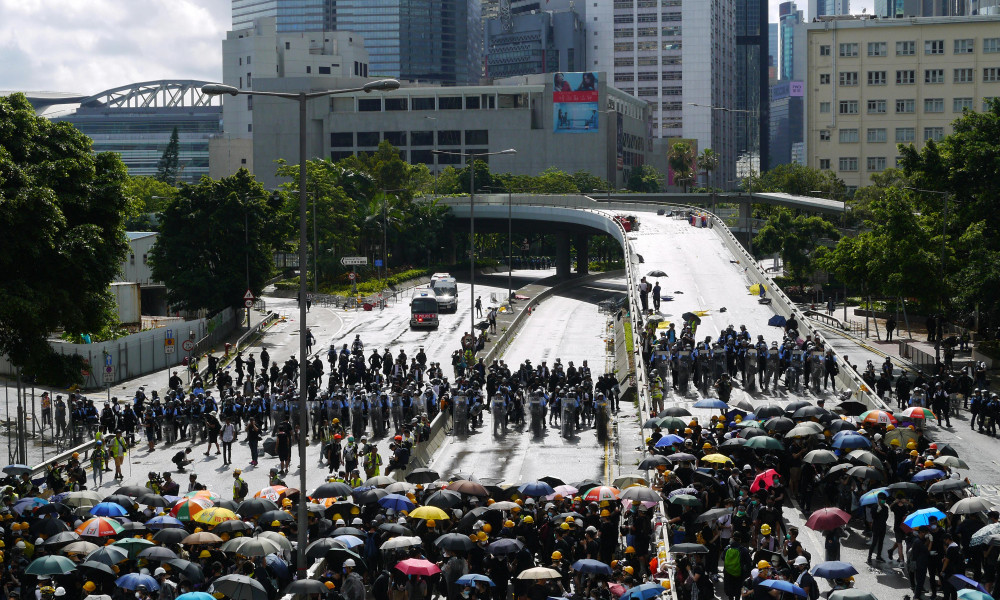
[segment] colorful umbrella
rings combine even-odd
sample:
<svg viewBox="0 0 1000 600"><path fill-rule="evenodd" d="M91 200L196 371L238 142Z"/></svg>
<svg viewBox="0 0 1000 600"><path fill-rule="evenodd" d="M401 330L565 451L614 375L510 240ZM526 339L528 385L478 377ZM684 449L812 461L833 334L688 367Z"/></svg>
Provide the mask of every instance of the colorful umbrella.
<svg viewBox="0 0 1000 600"><path fill-rule="evenodd" d="M936 419L936 415L930 409L923 407L910 407L902 412L901 416L909 420L924 420L934 418Z"/></svg>
<svg viewBox="0 0 1000 600"><path fill-rule="evenodd" d="M865 424L882 424L884 425L891 424L895 425L897 422L896 418L890 413L884 410L871 410L861 414L858 419Z"/></svg>
<svg viewBox="0 0 1000 600"><path fill-rule="evenodd" d="M282 494L288 489L286 486L277 485L275 486L269 486L258 491L252 496L255 498L264 498L276 503L282 498Z"/></svg>
<svg viewBox="0 0 1000 600"><path fill-rule="evenodd" d="M850 520L850 515L844 511L838 508L826 507L813 512L806 522L806 526L819 531L825 531L832 530L847 524Z"/></svg>
<svg viewBox="0 0 1000 600"><path fill-rule="evenodd" d="M772 469L769 469L756 476L750 488L750 493L755 493L763 487L767 489L774 485L775 478L779 476L776 470Z"/></svg>
<svg viewBox="0 0 1000 600"><path fill-rule="evenodd" d="M213 502L205 497L200 497L198 498L187 498L177 503L171 510L169 515L182 521L191 521L196 515L204 510L213 506Z"/></svg>
<svg viewBox="0 0 1000 600"><path fill-rule="evenodd" d="M826 561L815 565L810 571L813 575L828 579L846 578L858 574L858 572L852 564L841 561Z"/></svg>
<svg viewBox="0 0 1000 600"><path fill-rule="evenodd" d="M39 507L49 504L47 500L37 497L27 497L19 500L13 505L13 509L19 516L26 512L30 512Z"/></svg>
<svg viewBox="0 0 1000 600"><path fill-rule="evenodd" d="M844 431L837 434L838 435L845 434L838 438L840 439L834 438L833 447L839 449L871 448L871 442L863 436L852 431Z"/></svg>
<svg viewBox="0 0 1000 600"><path fill-rule="evenodd" d="M146 526L150 529L183 528L184 524L177 518L167 515L161 515L146 521Z"/></svg>
<svg viewBox="0 0 1000 600"><path fill-rule="evenodd" d="M644 583L628 589L618 600L649 600L667 591L661 584L651 583Z"/></svg>
<svg viewBox="0 0 1000 600"><path fill-rule="evenodd" d="M613 501L618 499L621 493L618 489L607 486L600 486L598 487L592 488L583 496L583 500L590 502L594 502Z"/></svg>
<svg viewBox="0 0 1000 600"><path fill-rule="evenodd" d="M186 498L201 498L209 500L214 504L216 504L222 500L222 496L209 490L197 490L195 491L188 492L181 497Z"/></svg>
<svg viewBox="0 0 1000 600"><path fill-rule="evenodd" d="M889 491L887 487L881 487L869 491L861 496L859 500L860 506L865 506L877 504L880 496L888 495Z"/></svg>
<svg viewBox="0 0 1000 600"><path fill-rule="evenodd" d="M398 494L388 494L378 500L378 503L381 507L394 510L398 512L404 510L409 511L415 508L416 504L410 500L405 496Z"/></svg>
<svg viewBox="0 0 1000 600"><path fill-rule="evenodd" d="M592 559L581 559L572 564L572 569L577 572L610 576L614 573L611 568L607 563Z"/></svg>
<svg viewBox="0 0 1000 600"><path fill-rule="evenodd" d="M546 482L542 481L534 481L528 483L522 484L518 489L521 494L532 497L540 497L549 495L555 493L554 488Z"/></svg>
<svg viewBox="0 0 1000 600"><path fill-rule="evenodd" d="M441 572L440 568L435 564L427 560L415 558L411 558L402 561L394 565L396 569L407 575L415 575L430 576Z"/></svg>
<svg viewBox="0 0 1000 600"><path fill-rule="evenodd" d="M915 474L910 481L917 482L923 482L943 479L947 476L943 471L936 469L923 469Z"/></svg>
<svg viewBox="0 0 1000 600"><path fill-rule="evenodd" d="M240 518L231 510L218 507L212 507L204 510L198 513L194 516L193 521L209 525L216 525L225 521L237 519Z"/></svg>
<svg viewBox="0 0 1000 600"><path fill-rule="evenodd" d="M75 532L83 537L110 537L118 534L123 531L122 525L116 520L106 517L95 517L86 521L76 528Z"/></svg>
<svg viewBox="0 0 1000 600"><path fill-rule="evenodd" d="M144 586L149 590L154 591L158 591L160 587L157 581L152 576L136 573L130 573L119 578L115 582L116 586L127 590L134 591L140 586Z"/></svg>
<svg viewBox="0 0 1000 600"><path fill-rule="evenodd" d="M805 590L789 581L783 580L767 579L758 583L759 586L772 589L778 590L782 592L786 592L797 596L806 597L807 593Z"/></svg>

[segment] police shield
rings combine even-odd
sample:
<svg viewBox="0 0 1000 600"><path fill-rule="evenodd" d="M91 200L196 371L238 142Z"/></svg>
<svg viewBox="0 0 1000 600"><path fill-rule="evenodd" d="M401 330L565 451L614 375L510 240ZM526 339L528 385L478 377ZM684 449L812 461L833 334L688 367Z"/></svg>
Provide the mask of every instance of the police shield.
<svg viewBox="0 0 1000 600"><path fill-rule="evenodd" d="M466 436L469 432L468 424L469 414L468 398L464 395L456 395L453 400L453 411L454 431L456 435Z"/></svg>
<svg viewBox="0 0 1000 600"><path fill-rule="evenodd" d="M363 401L360 397L356 397L352 400L351 413L351 418L352 430L356 438L364 434L366 426L364 415L364 410Z"/></svg>
<svg viewBox="0 0 1000 600"><path fill-rule="evenodd" d="M677 369L678 383L681 393L686 393L692 369L692 361L691 352L687 350L684 350L677 353L678 363Z"/></svg>
<svg viewBox="0 0 1000 600"><path fill-rule="evenodd" d="M596 433L598 441L603 442L607 441L608 437L608 423L609 419L608 410L608 402L602 395L597 401L595 407Z"/></svg>
<svg viewBox="0 0 1000 600"><path fill-rule="evenodd" d="M671 360L670 352L666 350L659 350L653 353L654 355L656 370L662 380L666 382L668 377Z"/></svg>
<svg viewBox="0 0 1000 600"><path fill-rule="evenodd" d="M534 435L541 435L543 415L542 412L541 399L538 395L532 395L529 402L530 424L531 430Z"/></svg>
<svg viewBox="0 0 1000 600"><path fill-rule="evenodd" d="M573 399L569 397L564 397L562 402L561 425L561 433L564 438L568 438L572 437L574 426L574 421L575 403Z"/></svg>
<svg viewBox="0 0 1000 600"><path fill-rule="evenodd" d="M498 433L498 430L506 434L507 425L505 401L499 396L494 396L491 402L491 413L493 421L493 430L494 434Z"/></svg>
<svg viewBox="0 0 1000 600"><path fill-rule="evenodd" d="M722 374L726 372L727 356L725 346L716 343L713 347L714 369L714 379L720 378Z"/></svg>
<svg viewBox="0 0 1000 600"><path fill-rule="evenodd" d="M823 352L819 350L810 351L810 374L812 386L815 393L819 393L821 382L823 375Z"/></svg>
<svg viewBox="0 0 1000 600"><path fill-rule="evenodd" d="M755 389L756 385L757 363L758 353L756 348L751 347L747 349L745 357L746 389L751 391Z"/></svg>

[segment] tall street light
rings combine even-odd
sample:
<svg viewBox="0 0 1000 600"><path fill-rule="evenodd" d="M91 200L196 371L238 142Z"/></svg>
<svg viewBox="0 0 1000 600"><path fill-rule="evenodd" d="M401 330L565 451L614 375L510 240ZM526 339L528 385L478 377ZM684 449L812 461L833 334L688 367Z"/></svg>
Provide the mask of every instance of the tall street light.
<svg viewBox="0 0 1000 600"><path fill-rule="evenodd" d="M475 153L467 153L435 150L431 152L438 155L445 155L460 156L465 158L470 169L470 284L470 297L471 335L475 336L475 322L476 318L475 303L475 268L474 217L475 177L475 159L495 155L504 155L517 154L513 148L495 152Z"/></svg>
<svg viewBox="0 0 1000 600"><path fill-rule="evenodd" d="M922 189L914 187L903 186L904 189L920 193L933 194L943 196L943 200L942 239L940 252L939 271L939 280L942 284L942 290L944 289L943 285L944 279L944 266L946 250L947 220L948 216L949 200L951 196L951 192ZM944 294L942 293L939 298L939 313L935 321L935 355L936 363L940 363L941 355L941 339L943 332L943 326L941 321L944 311Z"/></svg>
<svg viewBox="0 0 1000 600"><path fill-rule="evenodd" d="M299 386L299 428L300 489L302 494L306 494L306 438L309 431L307 403L308 399L307 354L307 302L308 286L306 268L308 261L306 175L307 146L306 135L308 100L333 95L359 92L390 91L398 89L401 84L392 78L369 82L358 88L289 93L242 90L236 87L222 84L209 84L202 86L201 91L207 95L228 95L268 96L297 101L299 110L299 179L298 186L299 208L299 296L300 377ZM299 503L297 524L298 530L297 567L299 580L307 577L306 553L308 528L306 504L304 497Z"/></svg>

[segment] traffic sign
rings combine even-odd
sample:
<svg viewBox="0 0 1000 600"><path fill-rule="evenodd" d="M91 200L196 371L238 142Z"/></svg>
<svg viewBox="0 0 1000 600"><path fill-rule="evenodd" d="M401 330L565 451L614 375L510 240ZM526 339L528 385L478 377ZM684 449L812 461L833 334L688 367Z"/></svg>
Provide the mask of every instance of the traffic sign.
<svg viewBox="0 0 1000 600"><path fill-rule="evenodd" d="M344 266L354 266L367 265L368 261L367 257L361 256L352 256L348 257L346 256L341 258L341 264Z"/></svg>
<svg viewBox="0 0 1000 600"><path fill-rule="evenodd" d="M383 262L382 259L375 259L374 262L374 266L377 267L381 267L383 266Z"/></svg>
<svg viewBox="0 0 1000 600"><path fill-rule="evenodd" d="M110 368L112 365L112 357L110 354L106 354L105 357L105 365Z"/></svg>
<svg viewBox="0 0 1000 600"><path fill-rule="evenodd" d="M112 366L109 365L104 367L103 381L106 383L110 383L114 382L114 372Z"/></svg>
<svg viewBox="0 0 1000 600"><path fill-rule="evenodd" d="M190 340L186 340L182 342L182 349L187 352L190 352L194 347L194 341Z"/></svg>
<svg viewBox="0 0 1000 600"><path fill-rule="evenodd" d="M351 272L348 274L349 280L354 281L356 278L356 273L352 272Z"/></svg>
<svg viewBox="0 0 1000 600"><path fill-rule="evenodd" d="M254 301L253 299L247 299L245 300L244 301L244 306L249 309L253 307Z"/></svg>
<svg viewBox="0 0 1000 600"><path fill-rule="evenodd" d="M244 300L253 300L256 298L255 297L250 289L247 289L243 297Z"/></svg>
<svg viewBox="0 0 1000 600"><path fill-rule="evenodd" d="M168 337L164 339L164 354L170 354L175 352L175 341L173 337Z"/></svg>

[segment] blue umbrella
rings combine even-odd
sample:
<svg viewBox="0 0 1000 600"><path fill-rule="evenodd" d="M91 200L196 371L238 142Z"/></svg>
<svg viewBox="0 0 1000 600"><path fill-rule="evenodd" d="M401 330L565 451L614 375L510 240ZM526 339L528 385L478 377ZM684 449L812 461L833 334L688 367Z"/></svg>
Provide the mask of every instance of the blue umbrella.
<svg viewBox="0 0 1000 600"><path fill-rule="evenodd" d="M835 448L840 449L851 448L849 449L864 448L871 448L871 442L863 436L851 431L846 435L834 441L832 445Z"/></svg>
<svg viewBox="0 0 1000 600"><path fill-rule="evenodd" d="M129 512L124 508L116 503L108 502L101 502L92 507L89 512L92 516L117 517L126 516Z"/></svg>
<svg viewBox="0 0 1000 600"><path fill-rule="evenodd" d="M660 448L667 447L672 445L683 444L685 440L683 437L675 434L668 434L663 436L656 442L655 447Z"/></svg>
<svg viewBox="0 0 1000 600"><path fill-rule="evenodd" d="M923 469L914 475L911 481L916 482L922 482L936 480L945 478L946 474L942 471L938 469Z"/></svg>
<svg viewBox="0 0 1000 600"><path fill-rule="evenodd" d="M850 577L859 573L852 564L840 561L826 561L815 565L810 572L815 576L817 576L828 579L834 579Z"/></svg>
<svg viewBox="0 0 1000 600"><path fill-rule="evenodd" d="M613 572L610 566L600 561L592 559L582 559L575 562L572 566L573 570L583 573L590 573L611 576Z"/></svg>
<svg viewBox="0 0 1000 600"><path fill-rule="evenodd" d="M130 573L119 578L115 582L116 586L128 590L134 591L140 586L145 586L148 590L157 591L161 588L158 583L152 576L135 573Z"/></svg>
<svg viewBox="0 0 1000 600"><path fill-rule="evenodd" d="M907 516L902 523L909 527L915 529L921 526L928 525L930 517L935 517L939 520L947 519L947 515L943 512L935 508L924 508L916 511Z"/></svg>
<svg viewBox="0 0 1000 600"><path fill-rule="evenodd" d="M618 600L648 600L658 596L666 591L660 584L652 583L645 583L628 589Z"/></svg>
<svg viewBox="0 0 1000 600"><path fill-rule="evenodd" d="M534 481L521 485L518 489L520 493L527 496L536 497L547 496L555 493L551 485L543 481Z"/></svg>
<svg viewBox="0 0 1000 600"><path fill-rule="evenodd" d="M988 594L985 588L978 582L964 575L956 574L949 577L948 582L957 590L965 589L976 590Z"/></svg>
<svg viewBox="0 0 1000 600"><path fill-rule="evenodd" d="M726 402L716 399L709 398L695 402L693 406L694 408L707 409L712 409L725 410L729 408L729 406Z"/></svg>
<svg viewBox="0 0 1000 600"><path fill-rule="evenodd" d="M287 579L291 576L287 562L275 554L268 554L265 558L266 563L275 573L280 579Z"/></svg>
<svg viewBox="0 0 1000 600"><path fill-rule="evenodd" d="M877 504L879 496L888 494L888 487L881 487L869 491L861 496L859 503L861 506L865 506Z"/></svg>
<svg viewBox="0 0 1000 600"><path fill-rule="evenodd" d="M162 515L150 519L145 523L147 528L152 529L183 528L184 526L183 522L176 518L168 515Z"/></svg>
<svg viewBox="0 0 1000 600"><path fill-rule="evenodd" d="M30 466L22 464L13 464L5 466L2 470L2 472L8 475L17 476L27 473L31 473L33 469Z"/></svg>
<svg viewBox="0 0 1000 600"><path fill-rule="evenodd" d="M495 587L495 583L487 576L479 574L468 574L461 577L456 581L459 585L468 586L475 585L476 582L482 582L486 583L491 587Z"/></svg>
<svg viewBox="0 0 1000 600"><path fill-rule="evenodd" d="M28 497L20 500L14 504L13 509L18 515L22 515L27 511L29 512L34 509L49 503L47 500L36 497Z"/></svg>
<svg viewBox="0 0 1000 600"><path fill-rule="evenodd" d="M993 597L987 593L976 589L964 589L957 592L957 597L961 600L993 600Z"/></svg>
<svg viewBox="0 0 1000 600"><path fill-rule="evenodd" d="M365 542L357 536L349 535L341 535L333 538L335 540L339 542L349 549L355 547L364 545Z"/></svg>
<svg viewBox="0 0 1000 600"><path fill-rule="evenodd" d="M378 499L378 504L384 508L391 509L398 512L404 510L409 511L414 509L416 505L414 503L404 496L399 494L388 494L385 496Z"/></svg>
<svg viewBox="0 0 1000 600"><path fill-rule="evenodd" d="M805 597L807 596L806 591L798 586L795 585L789 581L768 579L760 582L758 585L763 587L780 590L781 591L791 593L798 596Z"/></svg>
<svg viewBox="0 0 1000 600"><path fill-rule="evenodd" d="M216 600L214 596L205 592L189 592L177 596L175 600Z"/></svg>

